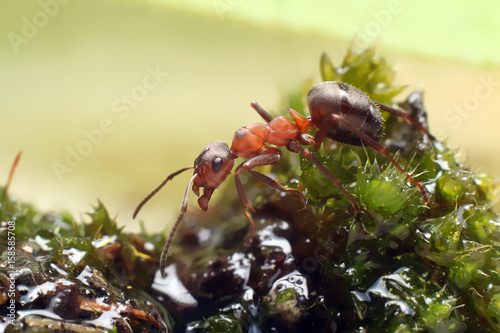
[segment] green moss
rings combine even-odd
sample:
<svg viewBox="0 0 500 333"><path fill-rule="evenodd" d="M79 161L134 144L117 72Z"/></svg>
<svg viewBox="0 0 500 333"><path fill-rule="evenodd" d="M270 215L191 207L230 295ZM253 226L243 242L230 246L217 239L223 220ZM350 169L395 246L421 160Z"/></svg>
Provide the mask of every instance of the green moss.
<svg viewBox="0 0 500 333"><path fill-rule="evenodd" d="M367 93L371 99L384 103L390 103L395 96L405 89L405 86L394 86L393 83L395 73L387 63L385 59L375 56L375 48L370 48L360 53L356 53L348 50L340 66L335 67L326 53L322 55L320 61L320 70L323 81L336 81L348 83Z"/></svg>

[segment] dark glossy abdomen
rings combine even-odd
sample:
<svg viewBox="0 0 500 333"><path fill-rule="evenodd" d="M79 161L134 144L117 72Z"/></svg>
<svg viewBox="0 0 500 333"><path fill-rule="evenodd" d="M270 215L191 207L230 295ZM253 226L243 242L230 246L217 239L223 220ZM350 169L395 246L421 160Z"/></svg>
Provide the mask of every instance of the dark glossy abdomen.
<svg viewBox="0 0 500 333"><path fill-rule="evenodd" d="M333 81L327 81L318 84L311 89L307 96L308 104L312 122L319 128L324 121L328 119L331 114L336 114L375 141L378 142L383 132L383 119L377 106L371 101L367 95L360 90L347 84ZM327 137L336 141L353 145L362 145L362 141L356 133L354 133L343 126L341 121L335 121L330 127Z"/></svg>

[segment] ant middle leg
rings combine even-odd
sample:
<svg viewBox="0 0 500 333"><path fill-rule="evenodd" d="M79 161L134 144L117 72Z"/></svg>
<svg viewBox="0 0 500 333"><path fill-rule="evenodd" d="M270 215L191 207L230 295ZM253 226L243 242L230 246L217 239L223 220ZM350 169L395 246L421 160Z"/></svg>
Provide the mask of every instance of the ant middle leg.
<svg viewBox="0 0 500 333"><path fill-rule="evenodd" d="M338 121L342 122L342 125L350 131L355 134L366 144L370 146L380 153L384 155L401 173L405 174L405 177L417 187L421 193L425 203L429 203L429 199L427 193L421 184L405 171L393 158L387 151L385 147L380 144L369 137L363 132L352 125L347 121L340 116L335 114L331 114L329 119L323 122L319 131L318 132L326 133L330 126L335 122Z"/></svg>
<svg viewBox="0 0 500 333"><path fill-rule="evenodd" d="M293 193L299 195L301 200L305 207L305 198L302 192L297 189L291 188L286 188L282 186L281 185L278 180L272 178L266 175L251 169L246 170L253 175L255 177L267 185L285 193Z"/></svg>
<svg viewBox="0 0 500 333"><path fill-rule="evenodd" d="M270 177L252 169L259 166L269 165L273 165L281 159L283 153L278 149L269 147L268 151L272 149L275 151L253 157L242 163L235 169L235 181L239 197L243 207L245 215L251 226L251 233L254 234L255 230L255 223L251 215L250 211L256 212L255 211L248 200L245 193L241 182L239 178L242 172L247 171L255 177L267 185L285 193L293 193L299 195L303 203L305 204L305 199L303 195L298 189L286 188L280 185L278 181Z"/></svg>

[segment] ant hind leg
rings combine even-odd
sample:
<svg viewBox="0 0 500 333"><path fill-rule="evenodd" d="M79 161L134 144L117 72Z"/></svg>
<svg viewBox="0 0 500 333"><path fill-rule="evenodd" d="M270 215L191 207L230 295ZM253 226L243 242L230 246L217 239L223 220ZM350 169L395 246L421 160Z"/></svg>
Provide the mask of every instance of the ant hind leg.
<svg viewBox="0 0 500 333"><path fill-rule="evenodd" d="M342 122L342 125L350 131L358 136L365 144L370 146L378 152L384 155L400 172L405 174L405 177L417 187L421 193L425 203L429 203L429 199L426 191L421 184L405 171L393 158L386 150L386 148L366 135L366 134L356 128L347 121L341 117L333 113L321 126L329 126L336 121Z"/></svg>
<svg viewBox="0 0 500 333"><path fill-rule="evenodd" d="M406 111L397 109L379 102L374 102L379 108L392 114L399 117L403 118L405 121L414 126L427 135L432 141L436 141L435 137L420 123L407 112Z"/></svg>

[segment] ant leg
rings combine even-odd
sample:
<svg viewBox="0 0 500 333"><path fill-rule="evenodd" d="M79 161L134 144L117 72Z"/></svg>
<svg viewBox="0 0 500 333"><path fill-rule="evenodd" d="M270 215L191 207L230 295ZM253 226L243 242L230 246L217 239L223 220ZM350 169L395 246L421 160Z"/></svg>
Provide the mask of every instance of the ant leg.
<svg viewBox="0 0 500 333"><path fill-rule="evenodd" d="M322 123L314 137L314 149L317 153L323 141L325 140L328 133L330 129L332 122L328 119Z"/></svg>
<svg viewBox="0 0 500 333"><path fill-rule="evenodd" d="M333 122L338 121L342 122L342 125L355 134L365 143L373 148L378 152L384 155L401 173L405 174L406 178L411 182L418 188L421 193L425 203L429 203L429 199L427 193L421 184L417 181L404 170L392 157L386 150L384 146L381 145L369 137L364 133L355 127L338 115L332 114L328 120L324 122L321 126L327 127L329 128Z"/></svg>
<svg viewBox="0 0 500 333"><path fill-rule="evenodd" d="M195 174L191 179L186 189L181 208L181 212L177 220L173 226L168 237L166 241L160 257L160 267L159 265L161 276L166 279L165 266L169 247L175 233L187 210L189 194L195 178L199 175Z"/></svg>
<svg viewBox="0 0 500 333"><path fill-rule="evenodd" d="M334 177L326 167L312 154L310 150L306 148L302 148L298 142L292 141L286 146L291 152L298 153L303 156L309 159L333 184L337 186L350 202L354 209L356 214L359 214L361 211L355 200L352 196L342 185L338 179Z"/></svg>
<svg viewBox="0 0 500 333"><path fill-rule="evenodd" d="M286 188L280 185L279 181L259 172L250 169L246 170L258 179L267 185L276 189L282 192L289 193L294 193L300 196L302 202L306 207L305 198L302 192L296 189L290 188Z"/></svg>
<svg viewBox="0 0 500 333"><path fill-rule="evenodd" d="M332 123L333 122L328 119L324 121L323 122L320 126L314 137L315 146L314 147L315 151L317 151L322 142L325 140L328 133L330 129Z"/></svg>
<svg viewBox="0 0 500 333"><path fill-rule="evenodd" d="M252 108L257 111L257 112L267 123L271 122L274 118L265 111L257 102L253 101L251 103Z"/></svg>
<svg viewBox="0 0 500 333"><path fill-rule="evenodd" d="M375 103L379 108L392 114L402 118L410 124L414 126L426 134L432 141L436 141L435 137L414 118L407 112L402 110L397 109L379 102L375 102Z"/></svg>
<svg viewBox="0 0 500 333"><path fill-rule="evenodd" d="M255 233L255 222L254 222L252 217L248 211L249 209L253 211L254 211L253 207L251 205L248 201L245 194L243 187L239 178L236 174L235 177L235 182L238 194L241 202L244 209L244 213L250 225L251 229L251 234L254 235Z"/></svg>
<svg viewBox="0 0 500 333"><path fill-rule="evenodd" d="M252 218L249 210L254 211L246 196L242 185L239 176L243 171L247 171L266 184L283 192L291 192L299 194L304 203L303 195L299 190L293 189L288 189L283 187L275 180L259 172L251 170L256 167L266 165L272 165L276 163L281 159L282 155L281 151L275 148L275 151L253 157L244 162L237 167L235 171L235 182L240 200L244 209L245 215L251 226L251 233L255 234L255 223Z"/></svg>

